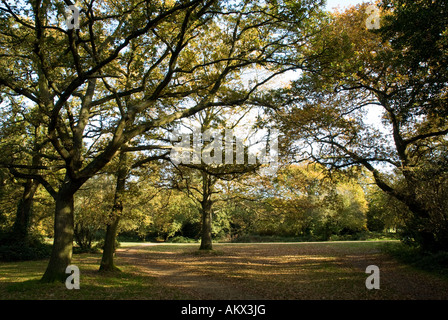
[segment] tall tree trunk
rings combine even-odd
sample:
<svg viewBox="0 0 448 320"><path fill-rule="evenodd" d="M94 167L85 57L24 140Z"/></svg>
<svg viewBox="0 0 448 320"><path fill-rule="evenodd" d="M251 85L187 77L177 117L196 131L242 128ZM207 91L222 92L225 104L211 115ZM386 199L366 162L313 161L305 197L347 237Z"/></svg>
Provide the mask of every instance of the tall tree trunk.
<svg viewBox="0 0 448 320"><path fill-rule="evenodd" d="M212 225L212 218L211 213L212 201L208 199L207 199L201 202L202 209L202 222L201 237L201 241L200 250L212 250L212 237L211 233Z"/></svg>
<svg viewBox="0 0 448 320"><path fill-rule="evenodd" d="M211 200L213 184L211 176L204 171L202 171L202 200L200 201L201 205L202 216L201 241L200 250L212 250L212 217L211 212L213 201Z"/></svg>
<svg viewBox="0 0 448 320"><path fill-rule="evenodd" d="M18 203L15 221L13 227L12 234L12 238L15 241L23 242L27 239L29 231L29 226L32 213L34 198L35 193L38 187L39 183L32 179L28 179L24 184L24 191L21 198Z"/></svg>
<svg viewBox="0 0 448 320"><path fill-rule="evenodd" d="M388 185L381 177L378 172L369 165L365 166L373 173L377 186L382 190L404 204L411 212L413 216L406 221L407 231L421 247L425 251L429 251L446 250L445 246L442 242L438 243L437 237L434 231L431 220L431 212L427 209L422 201L418 200L416 187L418 184L419 178L408 169L402 171L406 181L406 188L404 191L400 191Z"/></svg>
<svg viewBox="0 0 448 320"><path fill-rule="evenodd" d="M24 242L27 240L29 232L30 222L32 214L33 205L34 201L34 196L36 192L39 185L38 181L34 179L26 179L26 181L23 185L24 189L22 196L18 204L16 214L16 218L13 227L12 233L12 237L15 241ZM35 167L39 166L41 163L41 157L39 154L42 145L38 143L39 133L39 126L37 125L34 129L34 144L33 151L35 152L32 157L32 166ZM32 173L36 175L37 170L33 168Z"/></svg>
<svg viewBox="0 0 448 320"><path fill-rule="evenodd" d="M125 191L125 186L126 180L128 173L127 161L127 157L125 152L121 152L119 160L119 168L117 174L117 183L115 192L114 203L109 219L107 226L104 245L102 258L99 271L113 271L120 270L115 266L114 261L115 245L118 227L120 219L123 209L123 195Z"/></svg>
<svg viewBox="0 0 448 320"><path fill-rule="evenodd" d="M54 240L50 260L46 270L41 280L41 281L46 282L64 281L67 276L65 273L66 267L71 264L73 246L74 228L74 195L77 189L72 186L69 183L60 189L56 196L55 203Z"/></svg>
<svg viewBox="0 0 448 320"><path fill-rule="evenodd" d="M410 231L414 234L414 239L420 244L422 251L431 251L446 250L446 247L442 246L437 239L436 230L434 227L431 217L431 213L421 202L416 199L415 192L412 196L408 196L408 199L405 203L414 216L406 222L406 224Z"/></svg>
<svg viewBox="0 0 448 320"><path fill-rule="evenodd" d="M119 270L114 263L115 243L120 216L122 209L114 208L113 211L114 216L111 221L107 226L103 251L102 258L99 270L102 271L117 271Z"/></svg>

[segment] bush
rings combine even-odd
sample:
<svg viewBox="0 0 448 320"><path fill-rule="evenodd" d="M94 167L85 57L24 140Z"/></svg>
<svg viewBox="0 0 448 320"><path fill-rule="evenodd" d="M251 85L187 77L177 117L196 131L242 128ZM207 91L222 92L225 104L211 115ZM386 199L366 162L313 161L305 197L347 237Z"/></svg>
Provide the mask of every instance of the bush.
<svg viewBox="0 0 448 320"><path fill-rule="evenodd" d="M241 235L237 237L233 238L231 242L238 243L256 243L261 242L259 243L266 242L298 242L313 241L317 240L310 236L296 237L287 237L275 235L261 235L254 234L250 235Z"/></svg>
<svg viewBox="0 0 448 320"><path fill-rule="evenodd" d="M132 230L130 231L124 231L120 232L117 236L118 241L125 242L141 242L147 240L145 236L140 235L138 232ZM148 233L147 237L150 238L152 237Z"/></svg>
<svg viewBox="0 0 448 320"><path fill-rule="evenodd" d="M104 238L100 240L92 247L98 251L102 251L104 248L105 240ZM120 243L116 238L115 241L114 247L115 249L120 247Z"/></svg>
<svg viewBox="0 0 448 320"><path fill-rule="evenodd" d="M172 243L195 243L198 241L194 239L181 236L175 236L175 237L168 239L167 242Z"/></svg>
<svg viewBox="0 0 448 320"><path fill-rule="evenodd" d="M32 235L28 236L26 240L22 241L14 241L6 234L0 235L0 261L17 261L36 260L49 258L51 254L52 245L44 242L41 237Z"/></svg>
<svg viewBox="0 0 448 320"><path fill-rule="evenodd" d="M413 247L402 243L394 243L392 244L388 243L383 246L383 251L391 255L397 259L402 262L410 265L416 268L438 274L443 276L448 277L448 251L440 251L435 253L427 252L423 251L417 247Z"/></svg>
<svg viewBox="0 0 448 320"><path fill-rule="evenodd" d="M180 231L181 235L186 238L192 238L196 239L200 237L201 227L201 223L199 222L193 222L187 221L183 223L183 224Z"/></svg>

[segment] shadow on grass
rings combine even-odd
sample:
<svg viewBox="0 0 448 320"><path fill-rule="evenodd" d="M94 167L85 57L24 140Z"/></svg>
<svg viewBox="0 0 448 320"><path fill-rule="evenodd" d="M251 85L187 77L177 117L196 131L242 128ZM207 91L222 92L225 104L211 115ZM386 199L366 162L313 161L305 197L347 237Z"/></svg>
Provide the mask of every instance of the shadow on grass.
<svg viewBox="0 0 448 320"><path fill-rule="evenodd" d="M0 300L51 300L55 299L62 300L118 300L122 299L135 300L150 300L181 299L185 298L181 292L163 286L157 282L155 276L139 274L133 266L127 265L120 266L121 272L99 272L98 256L91 254L74 255L73 263L80 268L80 289L67 289L65 283L61 282L51 283L44 283L40 281L46 266L47 261L31 261L0 263Z"/></svg>
<svg viewBox="0 0 448 320"><path fill-rule="evenodd" d="M80 278L80 289L74 289L70 290L66 288L65 283L43 283L38 279L27 280L19 282L6 282L0 283L0 299L23 300L45 300L49 299L68 300L119 300L123 299L130 300L152 300L175 299L183 299L182 293L168 289L157 284L153 277L141 275L137 275L129 272L111 273L104 273L96 272L95 274L91 273Z"/></svg>

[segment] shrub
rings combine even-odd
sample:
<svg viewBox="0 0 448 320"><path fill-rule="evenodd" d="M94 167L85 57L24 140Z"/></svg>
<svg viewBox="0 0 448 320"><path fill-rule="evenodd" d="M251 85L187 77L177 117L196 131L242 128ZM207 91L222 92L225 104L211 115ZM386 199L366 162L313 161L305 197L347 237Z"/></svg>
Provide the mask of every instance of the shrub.
<svg viewBox="0 0 448 320"><path fill-rule="evenodd" d="M44 242L42 238L38 236L32 235L28 236L26 240L20 241L14 241L6 234L2 234L4 235L0 235L0 261L16 261L35 260L49 258L51 254L52 245Z"/></svg>
<svg viewBox="0 0 448 320"><path fill-rule="evenodd" d="M168 239L168 241L166 242L173 243L194 243L198 241L194 239L181 236L175 236L175 237Z"/></svg>
<svg viewBox="0 0 448 320"><path fill-rule="evenodd" d="M410 265L416 268L438 274L443 276L448 277L448 251L440 251L435 253L422 251L420 248L407 245L403 243L395 243L391 244L385 244L382 249L387 253L391 255L400 261Z"/></svg>

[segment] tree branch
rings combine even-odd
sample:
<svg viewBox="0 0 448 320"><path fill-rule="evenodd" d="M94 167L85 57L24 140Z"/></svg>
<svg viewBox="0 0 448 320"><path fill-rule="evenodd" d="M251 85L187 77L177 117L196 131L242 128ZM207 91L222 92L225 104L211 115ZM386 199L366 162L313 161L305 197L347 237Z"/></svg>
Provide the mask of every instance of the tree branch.
<svg viewBox="0 0 448 320"><path fill-rule="evenodd" d="M425 134L421 134L408 139L405 139L403 142L406 146L413 143L417 142L417 141L433 137L442 136L448 134L448 127L447 129L440 131L427 133Z"/></svg>
<svg viewBox="0 0 448 320"><path fill-rule="evenodd" d="M16 177L18 178L29 179L33 179L39 182L47 191L55 200L57 196L57 193L47 180L45 180L41 175L33 174L27 174L19 172L14 168L14 167L10 166L8 168L11 173L12 174Z"/></svg>

